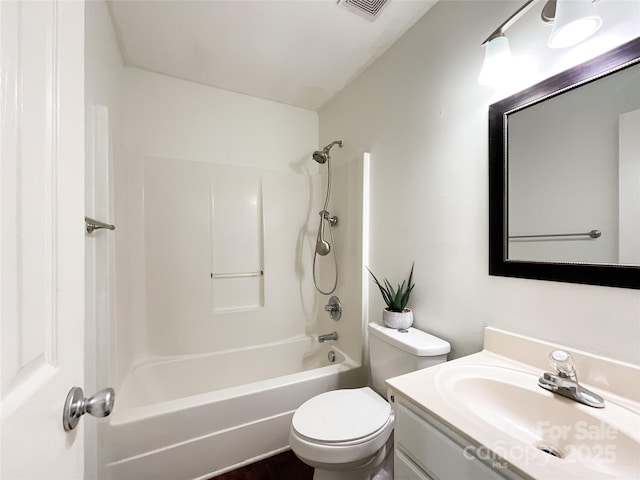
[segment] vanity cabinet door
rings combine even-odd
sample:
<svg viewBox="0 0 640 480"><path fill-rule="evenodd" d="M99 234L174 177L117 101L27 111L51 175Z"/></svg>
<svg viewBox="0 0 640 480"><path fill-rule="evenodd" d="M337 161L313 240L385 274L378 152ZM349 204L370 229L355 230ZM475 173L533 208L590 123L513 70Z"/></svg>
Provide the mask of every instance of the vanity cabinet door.
<svg viewBox="0 0 640 480"><path fill-rule="evenodd" d="M394 480L434 480L428 476L399 450L395 448L394 457Z"/></svg>
<svg viewBox="0 0 640 480"><path fill-rule="evenodd" d="M399 400L397 404L396 438L395 436L396 447L400 453L406 456L435 480L465 479L482 480L500 480L518 478L511 472L504 468L497 462L491 467L482 462L471 454L472 449L465 449L466 445L462 445L444 433L445 427L433 419L428 418L427 414L419 413Z"/></svg>

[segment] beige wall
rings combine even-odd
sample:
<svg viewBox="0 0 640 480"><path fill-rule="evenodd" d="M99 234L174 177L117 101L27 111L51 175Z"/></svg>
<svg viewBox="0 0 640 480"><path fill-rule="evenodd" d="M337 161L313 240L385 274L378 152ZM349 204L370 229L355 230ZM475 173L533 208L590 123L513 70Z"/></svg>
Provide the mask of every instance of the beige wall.
<svg viewBox="0 0 640 480"><path fill-rule="evenodd" d="M460 1L443 0L424 16L402 39L320 111L320 144L339 138L346 140L342 158L351 158L363 151L371 151L371 251L369 265L375 273L399 282L415 260L415 288L411 303L414 310L416 326L451 341L455 357L481 350L483 326L489 325L610 356L622 360L640 364L640 292L633 290L488 276L488 196L487 111L490 104L510 93L479 86L476 81L483 59L482 40L517 8L514 2ZM635 2L612 1L598 5L607 18L597 38L609 42L607 47L595 42L571 51L550 51L545 45L550 29L538 20L539 8L535 8L510 30L513 54L530 53L538 65L539 73L527 79L531 83L563 69L614 44L640 35L640 13ZM378 293L371 290L371 320L376 320L383 303ZM618 22L606 21L617 14Z"/></svg>

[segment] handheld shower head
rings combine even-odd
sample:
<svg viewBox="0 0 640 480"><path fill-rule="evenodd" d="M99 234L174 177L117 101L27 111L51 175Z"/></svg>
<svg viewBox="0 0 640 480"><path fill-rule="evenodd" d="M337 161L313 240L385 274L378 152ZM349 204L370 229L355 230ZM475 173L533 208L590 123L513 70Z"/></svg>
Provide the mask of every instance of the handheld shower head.
<svg viewBox="0 0 640 480"><path fill-rule="evenodd" d="M330 158L329 152L332 147L337 144L341 149L343 146L343 140L337 140L332 142L326 146L320 151L315 151L312 156L314 160L320 164L326 163Z"/></svg>
<svg viewBox="0 0 640 480"><path fill-rule="evenodd" d="M313 257L313 277L314 285L319 292L326 295L333 293L337 287L338 279L338 263L332 229L332 225L336 225L337 219L336 215L332 217L327 209L329 204L331 187L331 170L330 157L329 153L332 147L337 144L341 149L343 146L343 140L337 140L328 144L321 150L314 152L312 156L314 160L320 164L327 164L327 185L325 201L323 209L319 212L320 220L315 250ZM316 278L316 260L318 256L327 256L332 250L335 269L335 279L333 287L330 291L324 291L318 285ZM331 245L325 238L325 222L329 222L329 234L331 238Z"/></svg>

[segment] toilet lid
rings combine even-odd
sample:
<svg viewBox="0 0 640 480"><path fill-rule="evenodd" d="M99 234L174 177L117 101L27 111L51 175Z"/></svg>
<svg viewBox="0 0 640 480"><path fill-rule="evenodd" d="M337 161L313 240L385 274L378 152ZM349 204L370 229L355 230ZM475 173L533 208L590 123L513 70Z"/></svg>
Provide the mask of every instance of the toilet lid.
<svg viewBox="0 0 640 480"><path fill-rule="evenodd" d="M327 392L312 398L299 407L293 416L292 425L295 430L302 435L321 442L344 442L356 440L370 435L384 426L389 420L391 408L387 402L368 387L354 389L345 389Z"/></svg>

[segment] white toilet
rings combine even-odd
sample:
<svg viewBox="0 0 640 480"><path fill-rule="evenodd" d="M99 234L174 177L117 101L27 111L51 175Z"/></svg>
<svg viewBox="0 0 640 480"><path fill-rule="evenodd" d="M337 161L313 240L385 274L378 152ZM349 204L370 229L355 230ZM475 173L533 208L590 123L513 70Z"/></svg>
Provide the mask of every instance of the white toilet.
<svg viewBox="0 0 640 480"><path fill-rule="evenodd" d="M385 379L445 362L451 347L448 342L411 327L405 333L375 323L369 323L370 365L374 391L368 387L330 391L312 398L301 405L293 416L289 439L291 449L305 463L315 468L314 480L389 480L393 478L393 433L394 418L392 409L386 398Z"/></svg>

